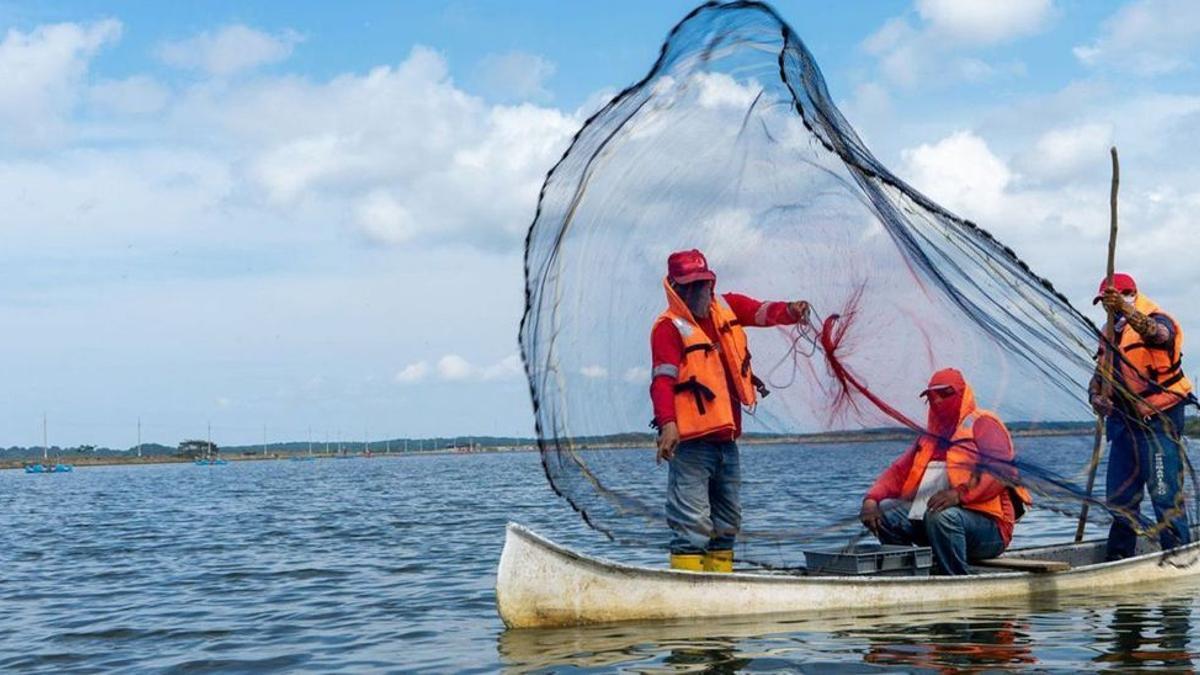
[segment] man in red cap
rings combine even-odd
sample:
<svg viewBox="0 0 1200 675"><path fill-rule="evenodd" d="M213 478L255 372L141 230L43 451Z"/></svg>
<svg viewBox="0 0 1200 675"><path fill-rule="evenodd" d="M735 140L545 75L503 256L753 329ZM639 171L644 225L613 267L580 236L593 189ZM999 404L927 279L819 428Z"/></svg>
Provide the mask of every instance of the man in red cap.
<svg viewBox="0 0 1200 675"><path fill-rule="evenodd" d="M970 574L969 561L998 556L1010 543L1015 523L1032 500L1025 489L1013 485L1017 475L1013 466L1014 450L1009 431L995 414L977 407L972 390L958 370L949 368L935 372L922 394L929 407L926 432L879 476L864 498L859 519L885 544L931 546L939 571L951 575Z"/></svg>
<svg viewBox="0 0 1200 675"><path fill-rule="evenodd" d="M654 425L659 429L657 460L669 462L667 520L674 534L671 544L671 568L688 570L726 572L732 571L733 545L740 526L740 467L736 440L741 432L741 407L752 408L767 392L752 370L744 327L789 324L808 321L808 302L762 302L736 293L714 294L715 277L702 253L696 249L671 253L664 285L668 307L657 319L651 331L652 373L650 392L654 410Z"/></svg>
<svg viewBox="0 0 1200 675"><path fill-rule="evenodd" d="M1107 499L1114 516L1110 529L1106 554L1110 561L1134 555L1137 536L1132 526L1138 523L1144 488L1148 488L1156 518L1160 545L1165 550L1190 542L1190 532L1182 487L1185 458L1181 439L1186 403L1194 401L1192 384L1184 373L1182 361L1183 333L1178 323L1139 290L1133 278L1126 274L1114 274L1111 285L1103 279L1093 303L1100 302L1115 317L1114 354L1107 396L1099 367L1088 388L1094 411L1107 417L1106 432L1111 444L1106 479ZM1099 358L1108 358L1102 343Z"/></svg>

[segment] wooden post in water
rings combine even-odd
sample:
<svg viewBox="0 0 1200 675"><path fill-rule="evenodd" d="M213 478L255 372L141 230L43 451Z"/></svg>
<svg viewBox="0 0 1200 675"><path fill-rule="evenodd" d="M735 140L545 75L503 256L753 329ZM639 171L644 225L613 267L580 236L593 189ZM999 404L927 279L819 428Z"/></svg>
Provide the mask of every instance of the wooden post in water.
<svg viewBox="0 0 1200 675"><path fill-rule="evenodd" d="M1119 164L1116 146L1110 148L1112 171L1110 195L1110 229L1107 256L1107 287L1111 287L1113 281L1118 220L1117 199L1119 184ZM1101 394L1106 400L1112 397L1111 381L1113 360L1112 347L1114 340L1114 324L1115 318L1113 312L1108 310L1104 332L1105 348L1100 364ZM1104 441L1104 415L1097 414L1094 437L1094 443L1086 489L1086 498L1091 499L1096 474ZM1076 542L1082 541L1089 507L1089 502L1085 501L1082 505L1075 537Z"/></svg>

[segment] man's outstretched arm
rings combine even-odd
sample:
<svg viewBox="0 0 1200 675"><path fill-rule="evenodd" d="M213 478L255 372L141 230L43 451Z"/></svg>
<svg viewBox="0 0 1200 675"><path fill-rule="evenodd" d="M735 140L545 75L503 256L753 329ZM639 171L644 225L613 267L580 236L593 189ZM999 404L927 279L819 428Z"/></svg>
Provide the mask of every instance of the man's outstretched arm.
<svg viewBox="0 0 1200 675"><path fill-rule="evenodd" d="M722 296L743 326L766 327L780 325L788 325L808 322L809 304L804 300L788 302L778 301L765 302L737 293L726 293Z"/></svg>

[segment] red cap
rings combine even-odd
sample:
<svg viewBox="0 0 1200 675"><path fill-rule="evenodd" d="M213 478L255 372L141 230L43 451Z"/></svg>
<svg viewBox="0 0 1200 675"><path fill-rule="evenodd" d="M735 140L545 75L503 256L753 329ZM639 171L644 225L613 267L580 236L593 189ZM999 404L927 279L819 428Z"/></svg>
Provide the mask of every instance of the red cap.
<svg viewBox="0 0 1200 675"><path fill-rule="evenodd" d="M685 284L702 280L715 281L716 275L709 269L705 256L697 249L673 252L668 258L668 276L671 281L678 284Z"/></svg>
<svg viewBox="0 0 1200 675"><path fill-rule="evenodd" d="M1123 273L1115 273L1112 278L1112 286L1119 292L1124 293L1127 291L1137 292L1137 287L1135 281L1130 275ZM1093 299L1093 304L1099 302L1104 292L1109 286L1107 278L1101 280L1099 287L1097 296Z"/></svg>
<svg viewBox="0 0 1200 675"><path fill-rule="evenodd" d="M926 389L921 392L921 396L926 396L931 390L946 389L950 389L957 392L961 392L965 390L965 380L959 370L952 368L946 368L933 373Z"/></svg>

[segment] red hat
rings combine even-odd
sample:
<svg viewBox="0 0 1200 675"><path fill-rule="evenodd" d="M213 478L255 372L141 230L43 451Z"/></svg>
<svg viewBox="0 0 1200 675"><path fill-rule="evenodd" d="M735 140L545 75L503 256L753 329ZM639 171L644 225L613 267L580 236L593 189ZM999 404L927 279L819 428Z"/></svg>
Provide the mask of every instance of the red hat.
<svg viewBox="0 0 1200 675"><path fill-rule="evenodd" d="M957 392L961 392L965 390L965 380L962 374L959 370L952 368L946 368L933 373L926 389L921 392L920 396L927 396L932 390L949 389Z"/></svg>
<svg viewBox="0 0 1200 675"><path fill-rule="evenodd" d="M1124 293L1127 291L1137 292L1137 288L1136 283L1130 275L1123 273L1114 273L1111 285L1119 292ZM1110 286L1107 278L1101 280L1099 287L1097 296L1093 299L1093 305L1100 301L1104 292Z"/></svg>
<svg viewBox="0 0 1200 675"><path fill-rule="evenodd" d="M702 280L715 281L716 275L709 269L705 256L697 249L673 252L668 258L668 276L671 281L678 284L685 284Z"/></svg>

